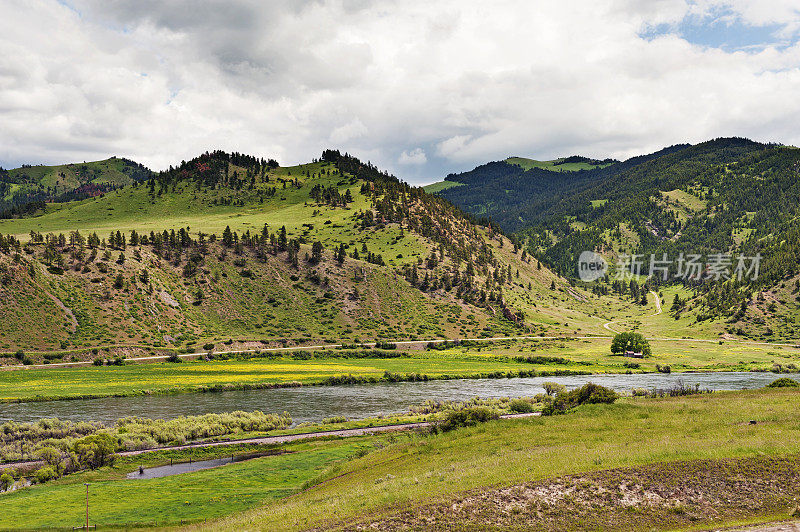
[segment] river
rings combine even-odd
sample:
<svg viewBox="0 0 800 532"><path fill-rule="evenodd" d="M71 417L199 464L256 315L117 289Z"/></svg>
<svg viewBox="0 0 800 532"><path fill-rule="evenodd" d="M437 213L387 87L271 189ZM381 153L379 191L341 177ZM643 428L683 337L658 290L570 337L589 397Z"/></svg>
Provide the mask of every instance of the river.
<svg viewBox="0 0 800 532"><path fill-rule="evenodd" d="M185 415L227 412L237 410L250 411L259 410L269 413L289 412L295 422L318 422L327 417L340 416L355 419L407 411L410 406L420 404L428 399L461 401L474 397L510 397L531 396L543 392L542 383L549 381L563 384L572 389L590 381L623 392L629 392L634 388L668 388L681 381L688 386L698 385L714 390L736 390L762 387L780 377L771 373L743 372L712 372L708 373L672 373L587 375L583 376L453 380L307 387L151 396L117 397L97 399L0 404L0 422L11 420L22 422L54 417L62 419L108 422L127 416L167 419Z"/></svg>

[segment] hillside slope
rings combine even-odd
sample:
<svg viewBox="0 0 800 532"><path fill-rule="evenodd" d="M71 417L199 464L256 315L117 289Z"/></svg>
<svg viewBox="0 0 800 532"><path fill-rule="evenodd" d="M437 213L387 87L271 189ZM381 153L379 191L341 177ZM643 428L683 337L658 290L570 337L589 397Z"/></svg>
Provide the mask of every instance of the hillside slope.
<svg viewBox="0 0 800 532"><path fill-rule="evenodd" d="M800 149L757 143L741 138L718 139L695 145L679 145L602 168L565 174L534 168L525 171L508 163L491 163L446 179L462 185L445 189L438 193L473 214L489 217L514 235L529 251L562 275L575 278L578 256L587 249L602 253L612 265L621 257L632 254L645 258L640 274L649 275L649 256L672 258L667 282L687 289L670 310L676 318L693 311L697 320L722 319L728 333L768 339L798 337L800 330L794 324L800 313L796 297L800 241L795 221L800 214L796 199L800 193ZM716 278L701 271L696 278L681 277L676 257L697 255L710 263L710 257L729 254L731 276L739 258L761 256L760 269L750 278ZM608 283L594 290L624 292L624 287ZM650 278L648 289L663 284L660 279Z"/></svg>
<svg viewBox="0 0 800 532"><path fill-rule="evenodd" d="M573 288L488 226L478 226L451 205L339 152L327 151L318 162L287 168L238 154L208 153L171 170L94 198L46 206L44 214L0 222L0 271L4 275L0 295L14 303L0 308L6 328L0 334L0 350L72 348L109 345L168 346L226 340L249 346L326 341L356 341L474 337L527 333L601 331L596 316L619 303ZM33 335L38 319L50 325Z"/></svg>
<svg viewBox="0 0 800 532"><path fill-rule="evenodd" d="M45 202L56 201L62 202L96 196L119 187L151 178L152 172L142 165L123 158L112 157L106 160L50 166L39 165L35 166L26 165L20 168L8 170L0 169L0 217L8 218L30 213L42 209Z"/></svg>

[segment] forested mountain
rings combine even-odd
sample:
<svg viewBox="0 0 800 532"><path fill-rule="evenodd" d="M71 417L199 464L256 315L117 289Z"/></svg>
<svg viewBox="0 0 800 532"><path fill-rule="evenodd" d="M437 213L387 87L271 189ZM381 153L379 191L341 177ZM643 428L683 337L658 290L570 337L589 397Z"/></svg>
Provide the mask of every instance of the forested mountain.
<svg viewBox="0 0 800 532"><path fill-rule="evenodd" d="M445 180L464 184L442 190L438 194L474 214L488 217L514 236L530 252L564 276L577 277L577 258L584 249L603 253L610 263L627 254L673 258L694 253L706 258L718 254L729 254L735 268L737 256L762 256L758 279L708 279L704 271L699 279L679 278L678 263L671 264L669 278L692 288L707 317L724 316L735 321L744 317L751 302L759 303L760 292L771 289L800 273L797 263L800 253L797 225L800 191L800 150L784 146L763 144L740 138L721 138L695 145L676 145L654 153L604 167L565 174L534 167L526 170L506 162L489 163L464 174L449 175ZM640 272L649 273L646 259ZM793 312L797 304L788 305Z"/></svg>
<svg viewBox="0 0 800 532"><path fill-rule="evenodd" d="M107 160L51 166L37 165L24 165L19 168L8 170L0 168L0 218L8 218L21 216L41 210L46 202L63 202L93 197L125 185L146 180L152 175L151 171L139 163L123 158L112 157Z"/></svg>

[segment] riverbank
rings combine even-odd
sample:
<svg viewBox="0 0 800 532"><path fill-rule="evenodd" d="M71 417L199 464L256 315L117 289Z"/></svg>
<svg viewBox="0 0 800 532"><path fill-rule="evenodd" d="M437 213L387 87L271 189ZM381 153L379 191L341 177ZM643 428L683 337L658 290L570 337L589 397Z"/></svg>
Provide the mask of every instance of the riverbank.
<svg viewBox="0 0 800 532"><path fill-rule="evenodd" d="M795 483L800 466L800 414L797 408L800 392L786 389L728 392L662 399L627 398L612 405L586 405L567 415L495 422L432 437L416 437L348 462L321 479L317 485L295 496L197 528L204 530L269 529L279 527L284 530L338 529L375 525L386 529L407 519L418 527L443 529L471 511L476 510L475 530L488 523L489 515L498 512L518 529L546 527L549 510L542 508L543 520L537 521L536 506L527 506L526 488L536 492L538 501L552 502L553 518L558 518L558 509L580 502L570 501L567 480L587 491L577 491L597 516L607 509L616 517L615 528L628 530L658 526L659 518L680 528L710 528L788 518L800 493L800 484ZM702 506L648 504L651 491L665 498L671 491L658 492L659 484L680 491L686 486L684 472L704 470L707 465L719 465L733 486L715 485L713 470L706 476L694 475L694 493L709 493L715 503L715 514L702 514ZM722 495L738 488L742 489L727 501ZM608 489L599 494L590 490L593 485ZM785 483L787 473L794 476L791 484ZM559 496L548 499L548 488ZM791 469L780 468L781 464L793 464ZM688 489L681 495L682 499L692 494ZM574 525L587 515L577 515ZM663 473L661 484L654 475Z"/></svg>
<svg viewBox="0 0 800 532"><path fill-rule="evenodd" d="M33 528L76 526L82 522L85 482L90 482L91 523L101 527L182 526L211 530L340 528L373 523L384 527L407 511L412 521L429 507L436 518L457 501L476 501L475 509L482 511L499 500L512 520L515 489L562 486L569 480L576 486L605 486L607 479L625 481L634 502L665 483L633 483L640 476L647 481L655 471L689 471L698 459L723 464L730 460L753 459L780 465L800 454L799 392L795 389L765 389L658 399L627 397L612 405L586 405L565 416L503 419L445 433L426 434L410 431L317 438L295 442L161 450L133 456L122 456L115 465L0 496L5 511L0 518L0 529L24 524ZM735 513L738 497L728 506L721 500L714 526L785 518L789 509L771 491L762 489L782 480L772 469L749 464L730 477L740 486L751 486L751 502L763 494L768 504L753 506L749 514ZM265 451L271 455L215 468L146 481L126 479L129 472L182 460L201 460ZM620 526L631 524L641 508L650 519L698 516L688 504L684 515L668 507L632 505L630 513L618 512ZM596 501L589 491L585 500L615 509L613 500ZM58 514L40 511L51 504L60 507ZM528 506L520 506L519 518L529 517ZM554 510L566 501L554 500ZM704 524L702 516L690 525Z"/></svg>
<svg viewBox="0 0 800 532"><path fill-rule="evenodd" d="M274 431L277 434L266 436L241 438L233 437L219 440L195 442L183 445L163 446L115 453L117 457L133 457L147 454L167 451L177 452L216 447L222 448L231 447L275 445L306 440L322 438L352 438L352 437L422 429L430 427L433 422L425 421L417 421L401 423L394 423L390 420L379 420L369 419L337 424L338 425L352 424L353 428L332 428L326 429L318 425L314 431L312 427ZM23 470L32 470L43 465L42 460L30 460L4 463L0 463L0 471L10 469ZM501 414L499 419L514 419L540 415L539 411L529 413ZM427 416L406 416L421 419Z"/></svg>
<svg viewBox="0 0 800 532"><path fill-rule="evenodd" d="M490 344L459 346L445 344L433 349L418 351L392 350L376 355L357 350L314 350L283 353L266 352L232 355L226 360L167 362L84 367L80 368L52 367L0 372L0 402L50 401L54 400L155 395L191 392L207 392L306 386L433 380L628 373L716 371L793 371L800 365L800 350L790 346L744 346L733 344L680 345L668 342L654 343L652 358L634 360L609 354L607 339L563 340L528 340L506 339Z"/></svg>
<svg viewBox="0 0 800 532"><path fill-rule="evenodd" d="M587 479L605 487L605 479L636 480L636 474L660 471L701 460L723 461L756 458L768 463L800 455L800 419L797 406L800 395L796 389L765 389L669 398L625 398L612 405L586 405L565 416L499 420L440 434L422 434L410 431L355 436L348 438L324 438L270 445L237 445L163 451L121 457L116 465L0 496L5 511L0 518L0 529L24 524L31 528L76 526L82 522L85 482L90 482L91 523L101 527L174 526L193 522L192 528L210 530L339 528L361 524L391 522L405 510L419 516L430 506L438 517L439 509L473 496L501 502L511 515L514 504L502 490L513 491L516 486L556 486L570 478ZM232 453L272 452L269 456L207 470L144 481L125 479L130 471L186 459L203 460L228 456ZM789 508L773 504L774 513L767 515L768 508L756 505L747 516L730 513L722 500L714 526L785 518ZM767 483L781 480L769 468L747 467L730 476L742 486L752 486L756 498ZM652 517L681 518L668 508L644 508ZM620 529L630 524L640 507L633 505L630 513L618 512ZM640 497L650 492L628 483L631 497ZM40 511L47 505L57 505L59 513ZM599 501L600 509L614 501ZM523 506L520 518L529 515ZM689 507L686 516L697 515ZM703 526L702 518L691 525Z"/></svg>

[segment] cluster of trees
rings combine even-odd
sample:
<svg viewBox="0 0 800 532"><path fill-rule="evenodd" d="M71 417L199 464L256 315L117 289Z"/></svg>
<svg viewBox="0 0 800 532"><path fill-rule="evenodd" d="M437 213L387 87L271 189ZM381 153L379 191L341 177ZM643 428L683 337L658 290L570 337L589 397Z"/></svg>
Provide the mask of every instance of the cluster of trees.
<svg viewBox="0 0 800 532"><path fill-rule="evenodd" d="M183 161L176 167L171 167L153 176L147 182L150 194L154 196L163 194L182 181L193 181L199 186L213 189L226 188L239 191L247 188L253 189L257 183L264 183L269 182L269 171L279 166L275 159L264 159L238 153L229 153L219 150L204 153L198 157L189 161ZM244 169L242 173L237 169Z"/></svg>
<svg viewBox="0 0 800 532"><path fill-rule="evenodd" d="M17 218L31 215L41 210L45 210L45 201L41 200L33 200L14 205L4 210L0 211L0 219L6 219ZM0 197L2 197L2 190L0 190Z"/></svg>
<svg viewBox="0 0 800 532"><path fill-rule="evenodd" d="M20 241L12 235L4 235L0 232L0 252L6 254L10 254L11 252L18 253L22 252L22 245Z"/></svg>
<svg viewBox="0 0 800 532"><path fill-rule="evenodd" d="M348 204L353 202L353 196L348 188L343 195L340 193L338 187L334 186L324 187L318 184L316 184L309 193L310 197L318 203L327 204L336 207L346 207Z"/></svg>

